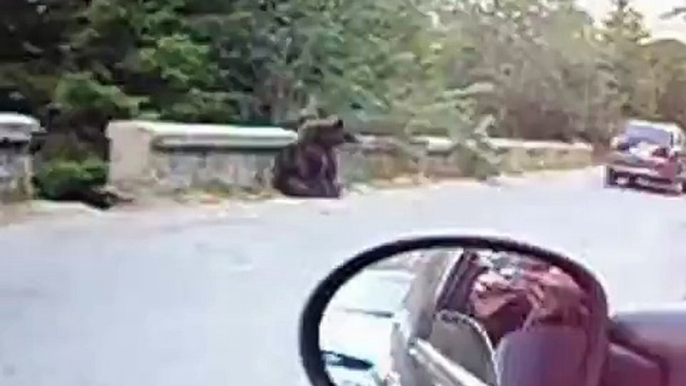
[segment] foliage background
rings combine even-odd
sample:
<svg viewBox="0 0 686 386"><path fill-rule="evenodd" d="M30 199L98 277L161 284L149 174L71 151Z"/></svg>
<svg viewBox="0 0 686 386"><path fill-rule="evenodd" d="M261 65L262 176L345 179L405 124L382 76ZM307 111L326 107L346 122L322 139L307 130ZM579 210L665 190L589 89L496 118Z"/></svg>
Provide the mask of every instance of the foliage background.
<svg viewBox="0 0 686 386"><path fill-rule="evenodd" d="M487 135L529 139L606 142L625 116L670 120L686 125L686 46L678 41L652 41L641 16L627 0L616 0L614 9L602 23L596 23L571 0L231 0L4 0L0 8L0 111L18 111L47 119L51 108L59 110L41 152L47 158L80 163L108 157L104 128L109 119L138 117L193 122L228 122L255 125L285 124L305 112L341 114L361 130L404 136L417 133L450 135L458 147Z"/></svg>

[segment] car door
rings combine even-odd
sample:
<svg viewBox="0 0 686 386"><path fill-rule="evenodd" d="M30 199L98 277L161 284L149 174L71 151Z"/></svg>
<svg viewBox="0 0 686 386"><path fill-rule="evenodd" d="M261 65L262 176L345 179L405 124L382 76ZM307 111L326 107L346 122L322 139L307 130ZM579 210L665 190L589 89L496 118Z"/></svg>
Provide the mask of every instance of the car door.
<svg viewBox="0 0 686 386"><path fill-rule="evenodd" d="M402 309L396 317L391 334L391 367L395 377L399 378L402 386L431 386L431 378L411 354L411 342L418 337L426 338L430 333L436 298L440 292L441 284L448 280L449 272L458 265L456 258L445 258L441 256L430 256L426 254L417 268L417 274L403 303Z"/></svg>
<svg viewBox="0 0 686 386"><path fill-rule="evenodd" d="M406 297L403 307L394 324L391 336L392 373L399 379L402 386L427 386L434 385L438 382L447 386L459 386L463 384L455 376L454 372L462 372L458 378L471 377L478 379L450 360L449 346L434 343L444 342L446 334L452 334L453 338L458 331L460 336L451 342L461 341L473 347L479 346L484 339L478 327L459 317L458 313L446 313L440 311L449 311L451 305L449 300L450 295L460 291L461 279L469 267L469 261L461 255L429 256L422 265ZM487 368L480 372L488 374L482 377L493 381L494 369ZM483 366L473 364L472 369L480 370ZM437 362L445 365L436 367ZM446 368L452 366L452 370Z"/></svg>

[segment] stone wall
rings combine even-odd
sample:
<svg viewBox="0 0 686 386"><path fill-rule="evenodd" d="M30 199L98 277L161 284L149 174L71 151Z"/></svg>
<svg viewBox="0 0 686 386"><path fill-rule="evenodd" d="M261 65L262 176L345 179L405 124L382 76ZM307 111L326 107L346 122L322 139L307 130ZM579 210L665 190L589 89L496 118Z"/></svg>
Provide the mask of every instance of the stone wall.
<svg viewBox="0 0 686 386"><path fill-rule="evenodd" d="M151 171L154 181L161 190L180 190L195 187L226 189L238 189L252 191L267 188L270 180L270 172L272 161L277 152L269 149L240 149L233 150L221 149L160 149L152 154L151 161Z"/></svg>
<svg viewBox="0 0 686 386"><path fill-rule="evenodd" d="M144 188L164 192L191 189L209 189L258 191L269 188L270 175L273 158L282 148L296 139L295 132L277 128L249 128L213 125L189 125L161 122L133 121L111 122L107 130L111 145L110 183L124 189ZM345 145L339 153L341 182L345 185L382 180L421 173L426 176L440 178L466 176L469 172L461 169L465 165L463 154L453 151L449 139L439 137L419 137L410 145L388 137L365 136L359 145ZM542 169L562 169L589 166L592 162L592 150L589 145L548 142L525 142L493 138L492 142L498 151L501 165L506 172L519 172Z"/></svg>
<svg viewBox="0 0 686 386"><path fill-rule="evenodd" d="M32 169L32 160L29 149L32 134L42 130L38 121L31 117L13 113L0 113L0 202L4 203L32 198L33 193L31 185Z"/></svg>
<svg viewBox="0 0 686 386"><path fill-rule="evenodd" d="M0 202L7 202L31 198L31 168L30 170L31 158L25 144L9 143L0 144Z"/></svg>
<svg viewBox="0 0 686 386"><path fill-rule="evenodd" d="M373 137L366 137L360 145L346 146L340 151L341 177L344 183L364 182L379 179L389 179L403 175L410 175L420 173L429 178L457 178L472 175L473 170L468 170L470 165L465 155L452 150L453 146L447 138L435 137L417 137L414 145L409 146L391 138ZM591 145L580 143L573 144L550 142L527 142L504 139L491 139L492 144L496 148L499 167L504 173L519 173L529 171L553 169L567 169L584 167L594 164L594 154Z"/></svg>
<svg viewBox="0 0 686 386"><path fill-rule="evenodd" d="M272 161L278 152L297 137L294 132L272 127L255 127L247 128L231 126L205 125L186 125L162 122L132 121L112 122L106 131L110 140L110 183L125 190L150 189L161 192L170 192L192 188L252 191L268 188Z"/></svg>
<svg viewBox="0 0 686 386"><path fill-rule="evenodd" d="M344 185L349 185L355 183L363 183L374 180L383 180L405 175L417 173L420 166L417 161L412 155L421 156L424 147L409 148L393 138L362 136L360 144L344 146L339 152L340 177Z"/></svg>

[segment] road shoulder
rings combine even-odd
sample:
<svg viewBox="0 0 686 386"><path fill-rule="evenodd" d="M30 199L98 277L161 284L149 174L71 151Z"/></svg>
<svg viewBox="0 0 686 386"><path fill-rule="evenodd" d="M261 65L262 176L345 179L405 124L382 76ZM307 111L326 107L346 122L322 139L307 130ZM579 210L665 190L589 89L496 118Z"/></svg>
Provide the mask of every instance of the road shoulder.
<svg viewBox="0 0 686 386"><path fill-rule="evenodd" d="M185 198L150 199L134 204L125 205L106 211L95 209L80 203L62 203L36 200L31 202L4 205L0 210L0 226L34 222L56 221L61 222L73 222L81 219L137 216L148 213L159 213L160 211L186 213L190 210L199 214L208 211L229 211L233 209L244 209L256 206L283 206L312 204L313 200L295 199L281 196L259 197L224 198L213 195L200 193L183 197ZM515 176L502 176L485 181L478 181L470 179L459 179L435 181L423 180L399 179L381 184L354 186L340 201L346 201L361 197L380 194L387 195L402 194L409 190L438 189L445 187L476 188L483 187L511 187L540 182L564 179L573 179L587 177L596 167L572 170L531 172ZM326 200L330 205L335 203Z"/></svg>

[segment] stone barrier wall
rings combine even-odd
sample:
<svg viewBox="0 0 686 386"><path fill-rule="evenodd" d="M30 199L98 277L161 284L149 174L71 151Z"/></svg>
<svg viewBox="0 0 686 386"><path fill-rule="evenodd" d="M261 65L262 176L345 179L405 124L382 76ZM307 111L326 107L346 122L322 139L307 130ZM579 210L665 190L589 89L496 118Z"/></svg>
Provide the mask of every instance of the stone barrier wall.
<svg viewBox="0 0 686 386"><path fill-rule="evenodd" d="M124 189L144 188L159 191L175 191L187 189L213 189L253 191L268 189L273 158L282 148L298 138L293 131L270 127L245 127L141 121L114 121L108 127L107 134L110 140L110 183ZM360 144L344 146L340 152L341 178L344 185L391 179L420 173L425 176L439 178L462 177L469 174L464 168L464 155L454 150L448 138L434 137L417 137L410 145L389 137L363 136ZM580 143L534 142L492 138L492 143L497 150L503 172L514 173L534 170L579 168L591 165L593 161L593 151L590 145Z"/></svg>
<svg viewBox="0 0 686 386"><path fill-rule="evenodd" d="M4 203L23 200L32 198L33 193L31 183L31 179L33 172L32 158L29 150L32 135L42 131L40 124L36 119L24 115L13 113L0 113L0 202Z"/></svg>

